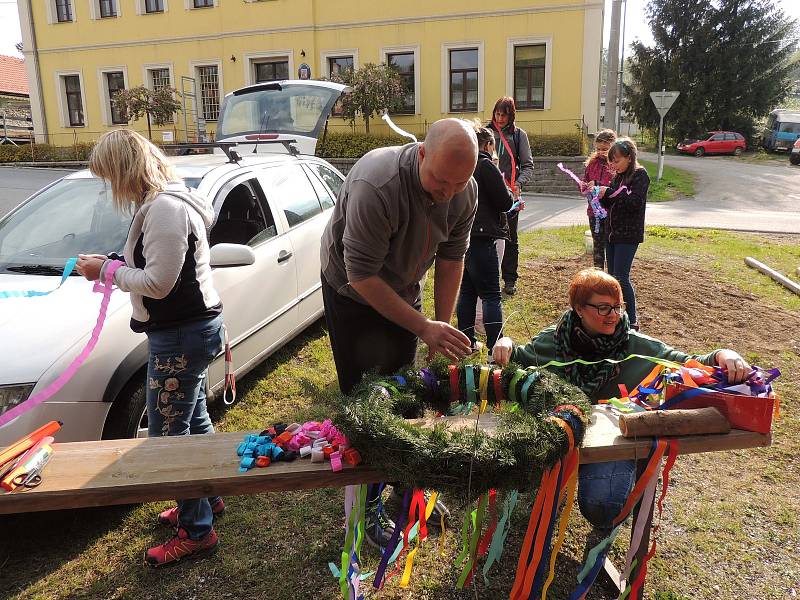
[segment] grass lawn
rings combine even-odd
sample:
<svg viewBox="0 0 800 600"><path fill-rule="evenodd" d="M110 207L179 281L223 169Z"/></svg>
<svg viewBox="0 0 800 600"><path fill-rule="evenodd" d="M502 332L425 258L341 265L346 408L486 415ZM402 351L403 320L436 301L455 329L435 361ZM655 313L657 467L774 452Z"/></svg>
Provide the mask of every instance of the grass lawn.
<svg viewBox="0 0 800 600"><path fill-rule="evenodd" d="M635 261L633 275L644 331L688 352L704 352L716 347L733 347L763 367L779 367L783 373L777 384L784 416L773 428L773 444L770 448L679 457L675 466L658 539L658 551L649 565L646 597L657 600L738 599L776 600L793 597L800 586L800 460L800 421L798 414L800 371L800 299L742 264L747 253L787 274L800 264L800 236L763 236L682 229L650 228ZM169 502L0 517L0 599L207 599L265 597L279 599L338 598L338 586L326 564L340 559L343 490L331 489L227 498L228 512L217 524L222 546L215 556L158 571L142 565L143 550L168 538L168 531L155 525L156 516ZM218 429L228 431L259 429L271 422L324 417L338 388L325 329L318 323L239 383L241 402L216 420ZM592 264L583 250L583 226L522 234L519 293L505 302L506 333L521 342L556 318L564 310L568 279L576 270ZM456 592L453 560L460 547L458 527L465 507L452 504L453 524L444 534L444 557L439 557L436 536L419 551L409 589L399 589L399 576L389 581L378 597L436 599L507 598L532 498L522 494L500 567L492 569L488 586L478 576L474 589ZM573 587L589 530L576 508L557 564L556 579L548 599L565 599ZM593 600L617 598L601 580L586 597ZM620 562L627 548L627 535L620 535L611 553ZM380 556L365 544L364 558L367 570L375 569Z"/></svg>
<svg viewBox="0 0 800 600"><path fill-rule="evenodd" d="M672 200L682 197L690 197L695 195L695 175L688 171L672 166L664 165L663 170L663 176L661 181L657 181L657 172L658 174L657 162L642 160L640 162L647 170L650 177L650 185L648 195L648 202L660 202Z"/></svg>

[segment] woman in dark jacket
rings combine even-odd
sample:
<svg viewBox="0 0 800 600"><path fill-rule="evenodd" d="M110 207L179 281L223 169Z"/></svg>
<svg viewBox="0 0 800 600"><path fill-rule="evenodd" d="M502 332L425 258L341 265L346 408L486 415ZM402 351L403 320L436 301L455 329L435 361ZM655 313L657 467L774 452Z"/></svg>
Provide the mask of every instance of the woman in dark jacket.
<svg viewBox="0 0 800 600"><path fill-rule="evenodd" d="M505 213L513 206L513 194L506 184L501 173L492 160L495 140L491 131L483 127L476 127L476 135L478 139L479 154L474 176L478 186L478 207L471 231L470 245L465 257L465 264L457 308L458 328L466 334L475 348L476 299L481 297L484 323L487 337L487 346L491 349L501 333L502 317L499 264L495 241L507 237Z"/></svg>
<svg viewBox="0 0 800 600"><path fill-rule="evenodd" d="M630 279L631 266L639 244L644 241L645 214L647 195L650 181L646 169L637 162L638 151L635 142L629 138L624 137L616 140L608 152L608 161L617 173L609 187L600 186L601 203L608 211L608 245L606 249L606 255L609 271L620 283L632 328L639 331L639 324L636 308L635 292Z"/></svg>

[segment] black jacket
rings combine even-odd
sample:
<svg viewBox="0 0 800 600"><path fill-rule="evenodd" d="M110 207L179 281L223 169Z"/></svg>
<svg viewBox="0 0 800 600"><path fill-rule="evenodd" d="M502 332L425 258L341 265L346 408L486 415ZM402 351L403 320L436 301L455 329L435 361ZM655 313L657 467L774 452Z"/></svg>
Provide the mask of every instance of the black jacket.
<svg viewBox="0 0 800 600"><path fill-rule="evenodd" d="M510 209L514 201L511 193L504 182L502 174L492 161L491 156L482 150L479 154L477 164L473 175L478 185L478 203L477 212L471 230L471 237L486 237L496 239L507 238L508 234L505 212Z"/></svg>
<svg viewBox="0 0 800 600"><path fill-rule="evenodd" d="M646 202L650 180L647 172L643 167L639 167L634 172L629 182L623 183L621 174L616 175L612 181L601 203L609 212L608 223L609 236L608 241L612 243L642 243L644 239L645 216ZM614 198L609 197L623 185L629 189L622 192Z"/></svg>

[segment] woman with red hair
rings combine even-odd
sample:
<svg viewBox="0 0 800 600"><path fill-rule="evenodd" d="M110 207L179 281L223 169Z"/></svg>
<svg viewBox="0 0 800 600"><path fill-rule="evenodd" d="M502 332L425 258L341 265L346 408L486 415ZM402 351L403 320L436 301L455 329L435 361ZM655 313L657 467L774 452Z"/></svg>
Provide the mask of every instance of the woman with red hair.
<svg viewBox="0 0 800 600"><path fill-rule="evenodd" d="M514 99L507 96L499 98L494 107L492 120L486 125L495 134L495 146L499 161L499 167L509 188L513 191L515 198L520 197L522 187L533 179L533 163L529 140L526 132L515 125L516 109ZM501 272L504 283L503 291L510 296L516 292L516 283L518 276L519 247L518 242L518 211L524 207L524 202L519 208L508 215L509 234L502 260Z"/></svg>
<svg viewBox="0 0 800 600"><path fill-rule="evenodd" d="M614 277L598 269L590 268L578 272L571 280L568 295L570 307L555 324L542 330L525 346L514 345L510 337L503 337L494 345L493 358L500 366L512 362L525 366L543 365L551 361L568 362L581 359L594 364L573 364L563 367L552 366L547 369L582 389L593 402L618 396L620 383L633 390L655 366L651 362L637 358L616 364L603 359L620 360L632 354L661 358L681 363L693 358L706 365L717 365L726 370L730 383L739 383L747 377L751 368L740 355L732 350L720 349L704 355L690 355L669 346L663 342L630 328L620 284ZM634 460L581 465L579 473L579 508L588 521L598 529L609 529L613 520L622 508L633 485L636 468Z"/></svg>

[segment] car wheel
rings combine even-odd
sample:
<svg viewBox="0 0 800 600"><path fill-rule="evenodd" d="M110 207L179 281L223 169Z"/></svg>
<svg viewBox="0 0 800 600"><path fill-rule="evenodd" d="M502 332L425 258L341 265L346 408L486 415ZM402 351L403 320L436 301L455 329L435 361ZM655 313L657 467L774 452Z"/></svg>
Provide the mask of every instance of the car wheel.
<svg viewBox="0 0 800 600"><path fill-rule="evenodd" d="M743 152L743 148L741 147L736 147L734 151L734 156L738 157L741 156Z"/></svg>
<svg viewBox="0 0 800 600"><path fill-rule="evenodd" d="M790 164L795 165L800 165L800 154L790 154Z"/></svg>
<svg viewBox="0 0 800 600"><path fill-rule="evenodd" d="M700 147L694 151L694 156L699 157L701 157L705 155L705 151L704 148Z"/></svg>
<svg viewBox="0 0 800 600"><path fill-rule="evenodd" d="M140 371L128 383L113 402L104 428L103 439L118 439L148 437L147 416L146 406L145 373Z"/></svg>

